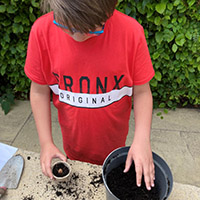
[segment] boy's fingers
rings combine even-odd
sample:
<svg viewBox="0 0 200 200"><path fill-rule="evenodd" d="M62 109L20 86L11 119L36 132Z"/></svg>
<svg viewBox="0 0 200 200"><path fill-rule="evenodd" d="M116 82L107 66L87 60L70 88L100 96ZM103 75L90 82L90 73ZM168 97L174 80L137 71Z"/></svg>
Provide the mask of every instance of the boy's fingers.
<svg viewBox="0 0 200 200"><path fill-rule="evenodd" d="M144 177L145 183L147 190L151 190L151 187L154 187L154 181L155 175L154 168L154 164L152 163L148 168L144 168Z"/></svg>
<svg viewBox="0 0 200 200"><path fill-rule="evenodd" d="M66 162L67 160L66 156L62 155L64 154L59 154L58 156L61 160Z"/></svg>
<svg viewBox="0 0 200 200"><path fill-rule="evenodd" d="M149 173L147 176L147 173L144 177L145 183L147 190L151 190L151 179Z"/></svg>
<svg viewBox="0 0 200 200"><path fill-rule="evenodd" d="M53 177L53 175L51 171L51 164L50 166L51 161L48 162L48 161L44 162L41 162L41 166L43 174L48 177L52 179Z"/></svg>
<svg viewBox="0 0 200 200"><path fill-rule="evenodd" d="M46 167L47 176L51 179L53 179L53 176L50 164L49 163Z"/></svg>
<svg viewBox="0 0 200 200"><path fill-rule="evenodd" d="M123 170L124 173L128 172L131 166L132 162L131 156L128 155L126 160L125 167L124 172Z"/></svg>
<svg viewBox="0 0 200 200"><path fill-rule="evenodd" d="M63 161L67 161L67 157L61 152L59 150L54 154L56 155L52 157L57 158L58 158Z"/></svg>
<svg viewBox="0 0 200 200"><path fill-rule="evenodd" d="M151 181L151 186L154 187L155 183L154 185L155 175L155 170L154 163L152 163L150 169L150 171L151 175L150 173Z"/></svg>
<svg viewBox="0 0 200 200"><path fill-rule="evenodd" d="M136 179L136 183L139 188L141 186L142 178L142 166L137 164L135 164Z"/></svg>
<svg viewBox="0 0 200 200"><path fill-rule="evenodd" d="M45 176L47 176L45 168L45 166L42 162L41 165L42 171Z"/></svg>

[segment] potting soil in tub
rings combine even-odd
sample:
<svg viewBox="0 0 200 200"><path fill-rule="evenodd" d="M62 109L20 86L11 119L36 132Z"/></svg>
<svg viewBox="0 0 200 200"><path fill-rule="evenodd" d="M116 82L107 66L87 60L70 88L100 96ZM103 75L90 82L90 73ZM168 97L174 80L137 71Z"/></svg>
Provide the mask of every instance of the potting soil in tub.
<svg viewBox="0 0 200 200"><path fill-rule="evenodd" d="M156 186L152 187L150 191L147 190L144 181L142 178L142 182L141 187L137 187L136 182L136 178L135 169L133 163L130 169L127 173L122 172L124 171L125 165L124 163L110 171L107 176L107 184L110 190L115 196L121 200L159 200L159 198Z"/></svg>
<svg viewBox="0 0 200 200"><path fill-rule="evenodd" d="M62 177L66 176L69 172L68 166L67 168L63 163L59 163L55 165L53 169L53 174L58 177Z"/></svg>

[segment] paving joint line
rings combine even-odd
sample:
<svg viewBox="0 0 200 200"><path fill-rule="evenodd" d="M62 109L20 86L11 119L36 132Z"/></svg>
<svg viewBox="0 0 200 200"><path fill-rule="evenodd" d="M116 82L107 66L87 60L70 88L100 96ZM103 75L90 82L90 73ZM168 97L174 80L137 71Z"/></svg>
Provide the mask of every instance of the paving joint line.
<svg viewBox="0 0 200 200"><path fill-rule="evenodd" d="M193 161L195 162L194 156L193 155L188 144L184 138L182 132L183 134L182 130L179 134L181 138L184 142L187 149L189 153L192 158Z"/></svg>
<svg viewBox="0 0 200 200"><path fill-rule="evenodd" d="M200 186L197 184L186 183L178 181L174 181L174 183L180 184L186 186L190 186L195 187L200 189Z"/></svg>
<svg viewBox="0 0 200 200"><path fill-rule="evenodd" d="M32 115L32 110L31 112L21 127L14 138L11 143L12 146L14 142L20 133L21 131L24 127L31 117Z"/></svg>
<svg viewBox="0 0 200 200"><path fill-rule="evenodd" d="M184 132L195 133L199 133L200 135L200 131L197 131L185 130L172 129L158 128L151 128L151 130L160 130L164 131L162 130L171 131Z"/></svg>

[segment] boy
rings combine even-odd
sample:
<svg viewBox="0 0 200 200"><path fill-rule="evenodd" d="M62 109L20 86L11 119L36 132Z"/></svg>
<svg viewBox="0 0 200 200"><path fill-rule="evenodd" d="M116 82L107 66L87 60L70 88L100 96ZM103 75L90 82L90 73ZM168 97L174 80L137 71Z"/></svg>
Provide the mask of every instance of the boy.
<svg viewBox="0 0 200 200"><path fill-rule="evenodd" d="M144 174L145 184L149 191L154 185L154 167L150 142L150 134L152 111L152 97L149 85L149 82L155 74L152 65L142 27L134 19L123 14L114 9L118 0L81 0L77 1L65 0L60 0L48 1L43 2L46 7L50 6L53 11L46 14L41 17L34 23L30 35L25 68L26 75L32 80L30 94L31 104L38 133L41 149L41 166L44 174L52 179L52 174L50 168L51 161L53 157L58 157L64 161L66 158L53 143L51 131L50 90L53 91L53 102L58 111L58 117L62 132L64 150L67 156L71 159L98 164L102 164L107 155L113 150L119 147L124 146L128 132L129 119L131 110L132 96L134 100L135 132L133 142L129 151L124 172L128 171L133 160L135 164L137 186L141 185L142 174Z"/></svg>

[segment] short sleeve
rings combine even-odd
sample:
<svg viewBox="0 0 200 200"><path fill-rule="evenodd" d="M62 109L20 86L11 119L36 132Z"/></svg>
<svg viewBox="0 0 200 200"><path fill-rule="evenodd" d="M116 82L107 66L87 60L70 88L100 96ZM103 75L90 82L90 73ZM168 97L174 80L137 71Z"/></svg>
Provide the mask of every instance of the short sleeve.
<svg viewBox="0 0 200 200"><path fill-rule="evenodd" d="M146 83L150 81L153 77L155 73L153 67L149 52L147 44L145 37L143 27L142 30L140 34L140 37L136 52L136 54L134 64L133 83L135 85L141 85Z"/></svg>
<svg viewBox="0 0 200 200"><path fill-rule="evenodd" d="M34 28L32 27L29 37L26 60L24 70L28 78L37 83L40 84L44 85L47 84L44 77L42 67L41 45L40 45L37 37L34 31Z"/></svg>

